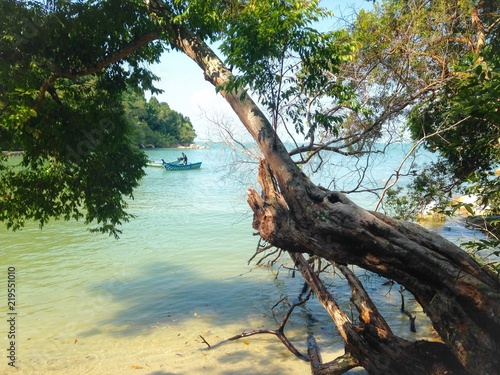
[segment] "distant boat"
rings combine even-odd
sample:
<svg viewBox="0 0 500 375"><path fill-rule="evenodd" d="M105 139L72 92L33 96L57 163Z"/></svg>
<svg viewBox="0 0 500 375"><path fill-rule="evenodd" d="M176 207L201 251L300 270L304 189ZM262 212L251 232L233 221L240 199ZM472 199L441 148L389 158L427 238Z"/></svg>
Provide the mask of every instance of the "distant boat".
<svg viewBox="0 0 500 375"><path fill-rule="evenodd" d="M150 167L159 167L163 168L163 159L161 160L151 160L147 162L147 166ZM176 161L166 162L169 164L177 164L181 162L178 160Z"/></svg>
<svg viewBox="0 0 500 375"><path fill-rule="evenodd" d="M168 171L178 171L194 169L199 169L201 166L202 162L190 163L183 164L180 160L173 162L165 162L162 158L162 164L164 168Z"/></svg>

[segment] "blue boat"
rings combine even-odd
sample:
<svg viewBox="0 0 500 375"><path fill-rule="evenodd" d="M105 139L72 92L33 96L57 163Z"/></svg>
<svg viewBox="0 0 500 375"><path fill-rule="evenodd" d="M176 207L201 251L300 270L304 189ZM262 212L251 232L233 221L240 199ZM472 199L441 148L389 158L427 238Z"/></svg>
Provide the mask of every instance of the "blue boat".
<svg viewBox="0 0 500 375"><path fill-rule="evenodd" d="M201 166L202 162L190 163L183 164L183 163L178 161L174 162L165 162L162 158L162 164L166 171L178 171L194 169L199 169Z"/></svg>

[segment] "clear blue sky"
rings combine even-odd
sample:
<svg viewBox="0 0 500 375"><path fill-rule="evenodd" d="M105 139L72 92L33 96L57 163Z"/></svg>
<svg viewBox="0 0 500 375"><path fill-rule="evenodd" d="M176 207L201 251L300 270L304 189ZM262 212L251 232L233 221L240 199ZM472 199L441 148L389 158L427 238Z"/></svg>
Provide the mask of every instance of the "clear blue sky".
<svg viewBox="0 0 500 375"><path fill-rule="evenodd" d="M178 52L168 52L163 55L160 63L151 67L153 72L161 79L155 85L165 92L157 96L159 101L168 103L172 109L190 118L199 138L206 139L212 126L203 115L203 110L211 115L218 114L223 114L237 121L230 107L221 96L216 94L213 86L204 80L203 73L199 67L188 57ZM335 18L344 18L353 13L353 9L372 9L372 3L364 0L323 0L320 5L334 11ZM318 26L322 29L331 29L335 27L336 19L325 21Z"/></svg>

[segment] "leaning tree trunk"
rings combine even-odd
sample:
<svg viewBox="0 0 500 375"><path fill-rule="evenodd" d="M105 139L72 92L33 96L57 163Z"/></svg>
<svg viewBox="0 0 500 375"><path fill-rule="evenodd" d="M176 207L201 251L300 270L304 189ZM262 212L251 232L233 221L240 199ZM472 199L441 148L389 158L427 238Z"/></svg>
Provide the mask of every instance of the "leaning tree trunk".
<svg viewBox="0 0 500 375"><path fill-rule="evenodd" d="M497 374L500 367L500 283L496 275L480 265L463 250L438 235L411 223L395 220L376 212L364 210L340 193L321 189L313 184L297 167L274 132L271 125L255 103L240 92L221 92L257 143L266 159L261 166L262 176L260 180L264 195L250 189L248 201L254 213L253 227L271 244L293 253L308 253L342 264L353 264L398 282L413 294L431 320L436 330L459 364L459 369L454 368L453 360L448 364L450 368L422 366L423 357L438 358L444 351L442 345L422 344L417 356L417 345L408 343L399 338L370 329L370 324L360 329L346 326L345 340L347 348L360 364L373 374L412 373L466 372L472 374ZM169 22L168 10L157 8L157 12L163 19L163 25L171 43L195 61L203 71L206 79L216 87L227 83L232 74L204 42L183 26Z"/></svg>

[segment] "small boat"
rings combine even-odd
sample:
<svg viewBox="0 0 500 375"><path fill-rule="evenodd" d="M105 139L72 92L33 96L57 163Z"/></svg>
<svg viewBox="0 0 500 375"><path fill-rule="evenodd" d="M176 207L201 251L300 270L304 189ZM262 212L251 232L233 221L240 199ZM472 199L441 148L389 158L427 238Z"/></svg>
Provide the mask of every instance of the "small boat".
<svg viewBox="0 0 500 375"><path fill-rule="evenodd" d="M183 164L181 161L169 162L165 162L162 158L162 164L164 168L168 171L177 171L195 169L199 169L201 166L202 162L190 163Z"/></svg>

